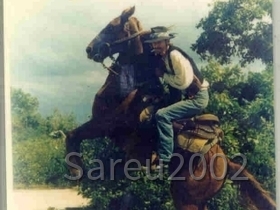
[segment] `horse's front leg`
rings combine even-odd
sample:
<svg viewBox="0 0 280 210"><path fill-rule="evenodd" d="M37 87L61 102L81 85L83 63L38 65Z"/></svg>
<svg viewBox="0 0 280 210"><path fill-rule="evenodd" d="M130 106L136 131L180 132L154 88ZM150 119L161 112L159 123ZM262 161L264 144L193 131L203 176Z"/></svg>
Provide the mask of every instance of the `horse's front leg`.
<svg viewBox="0 0 280 210"><path fill-rule="evenodd" d="M93 139L99 137L105 136L105 131L103 126L102 128L102 124L98 123L99 122L91 118L91 120L85 123L79 127L67 133L65 142L66 144L66 160L68 168L70 171L71 175L76 176L74 177L79 177L81 176L81 172L84 168L81 157L80 150L80 146L81 142L85 139Z"/></svg>
<svg viewBox="0 0 280 210"><path fill-rule="evenodd" d="M68 167L71 173L75 176L80 176L81 172L84 168L81 157L80 152L80 146L81 142L85 139L91 139L103 137L108 136L108 135L113 127L113 123L115 114L113 107L116 103L116 101L109 99L105 97L100 93L107 93L101 90L96 94L92 110L93 111L91 120L90 120L79 127L69 132L66 137L66 148L68 164ZM103 88L107 91L107 89L105 84Z"/></svg>

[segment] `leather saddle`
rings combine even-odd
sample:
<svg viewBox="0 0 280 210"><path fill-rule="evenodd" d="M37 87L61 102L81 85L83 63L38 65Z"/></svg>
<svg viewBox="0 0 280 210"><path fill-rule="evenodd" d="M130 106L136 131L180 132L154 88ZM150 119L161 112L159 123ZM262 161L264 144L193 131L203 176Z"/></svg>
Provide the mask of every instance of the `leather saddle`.
<svg viewBox="0 0 280 210"><path fill-rule="evenodd" d="M204 139L213 139L218 136L224 137L221 128L219 127L220 123L219 118L216 116L212 114L203 114L190 118L186 118L173 121L173 129L175 133L179 134L182 132L189 135L190 136L192 136Z"/></svg>
<svg viewBox="0 0 280 210"><path fill-rule="evenodd" d="M212 139L220 135L223 139L223 133L219 126L220 122L218 117L212 114L200 114L202 115L198 115L191 118L185 118L172 121L174 133L179 134L183 132L188 135L191 136L200 138L205 139ZM155 111L153 106L149 106L142 111L139 118L140 122L150 121L151 120L153 116Z"/></svg>
<svg viewBox="0 0 280 210"><path fill-rule="evenodd" d="M224 137L223 131L220 127L220 123L218 117L212 114L202 114L192 118L184 119L177 120L173 122L173 129L177 134L175 140L176 145L182 149L194 153L199 153L204 154L208 152L212 147L222 141Z"/></svg>

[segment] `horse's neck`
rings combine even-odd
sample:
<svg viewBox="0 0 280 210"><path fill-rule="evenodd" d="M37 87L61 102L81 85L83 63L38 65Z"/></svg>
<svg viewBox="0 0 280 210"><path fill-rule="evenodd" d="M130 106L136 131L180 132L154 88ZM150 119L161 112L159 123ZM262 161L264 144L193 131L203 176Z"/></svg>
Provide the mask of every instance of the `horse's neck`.
<svg viewBox="0 0 280 210"><path fill-rule="evenodd" d="M143 45L143 43L141 39L139 38L137 38L131 42L129 47L128 48L126 52L120 52L118 58L120 65L124 65L129 64L137 65L137 61L139 60L139 57L142 57L144 53L145 49Z"/></svg>
<svg viewBox="0 0 280 210"><path fill-rule="evenodd" d="M131 54L126 54L122 53L121 55L120 53L117 59L117 61L120 66L131 65L135 65L137 61L137 57L138 57L140 56L135 54L129 55Z"/></svg>

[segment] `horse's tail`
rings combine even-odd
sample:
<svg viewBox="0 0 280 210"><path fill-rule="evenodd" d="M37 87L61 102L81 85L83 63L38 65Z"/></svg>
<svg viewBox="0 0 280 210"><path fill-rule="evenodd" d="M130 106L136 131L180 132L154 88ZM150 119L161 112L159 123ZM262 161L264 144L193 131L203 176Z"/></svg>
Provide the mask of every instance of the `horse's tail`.
<svg viewBox="0 0 280 210"><path fill-rule="evenodd" d="M257 181L253 175L249 173L246 169L243 169L241 165L229 161L228 163L229 169L229 174L233 182L239 184L242 198L243 201L246 201L246 203L249 207L249 209L270 210L276 210L276 205L275 201L271 198L270 193L262 188L261 184ZM236 176L236 178L233 177ZM238 173L238 178L237 176Z"/></svg>

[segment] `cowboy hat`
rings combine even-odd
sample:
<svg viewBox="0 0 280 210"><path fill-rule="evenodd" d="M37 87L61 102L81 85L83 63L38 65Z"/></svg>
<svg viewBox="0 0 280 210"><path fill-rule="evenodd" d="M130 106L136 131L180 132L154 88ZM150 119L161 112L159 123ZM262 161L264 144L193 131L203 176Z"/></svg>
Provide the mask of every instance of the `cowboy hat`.
<svg viewBox="0 0 280 210"><path fill-rule="evenodd" d="M151 43L159 41L171 39L175 37L173 34L165 33L154 33L152 34L151 34L149 38L147 38L149 39L144 42L146 43Z"/></svg>
<svg viewBox="0 0 280 210"><path fill-rule="evenodd" d="M151 43L159 41L171 39L175 37L175 33L168 33L169 29L169 28L162 26L159 26L151 28L151 33L147 39L147 40L143 42L147 43Z"/></svg>

